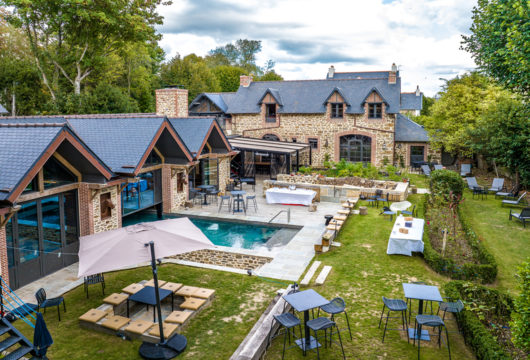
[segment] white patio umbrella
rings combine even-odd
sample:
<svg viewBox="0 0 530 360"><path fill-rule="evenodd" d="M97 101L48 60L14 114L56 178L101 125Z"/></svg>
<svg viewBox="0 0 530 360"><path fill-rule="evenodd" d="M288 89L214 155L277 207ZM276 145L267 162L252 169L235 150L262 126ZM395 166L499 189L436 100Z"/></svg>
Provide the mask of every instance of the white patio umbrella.
<svg viewBox="0 0 530 360"><path fill-rule="evenodd" d="M178 218L147 223L141 223L123 228L86 236L80 237L79 262L78 277L86 276L109 271L121 269L150 261L152 269L155 288L154 290L157 303L158 320L160 333L160 344L153 344L144 342L140 349L141 357L156 359L170 359L178 355L186 344L185 338L177 334L166 341L164 337L159 292L155 252L159 259L180 254L214 247L213 243L187 218Z"/></svg>

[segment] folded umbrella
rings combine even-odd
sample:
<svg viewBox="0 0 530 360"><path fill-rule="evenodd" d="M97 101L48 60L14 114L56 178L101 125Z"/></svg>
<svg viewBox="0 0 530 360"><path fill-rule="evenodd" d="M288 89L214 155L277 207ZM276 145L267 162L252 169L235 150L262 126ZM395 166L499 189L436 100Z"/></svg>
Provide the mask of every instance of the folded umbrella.
<svg viewBox="0 0 530 360"><path fill-rule="evenodd" d="M53 340L48 330L42 314L38 311L36 314L36 322L35 326L33 343L36 354L39 357L45 357L48 348L53 344Z"/></svg>

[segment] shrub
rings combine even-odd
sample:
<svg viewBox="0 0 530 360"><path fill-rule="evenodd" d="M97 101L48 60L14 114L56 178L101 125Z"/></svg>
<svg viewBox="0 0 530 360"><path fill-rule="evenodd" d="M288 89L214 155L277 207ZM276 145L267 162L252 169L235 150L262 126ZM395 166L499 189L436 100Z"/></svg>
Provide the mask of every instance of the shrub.
<svg viewBox="0 0 530 360"><path fill-rule="evenodd" d="M431 173L430 188L431 193L433 197L443 202L449 195L451 191L454 196L462 196L465 186L465 185L462 179L459 174L453 171L447 170L436 170Z"/></svg>
<svg viewBox="0 0 530 360"><path fill-rule="evenodd" d="M512 322L509 323L512 328L512 342L526 352L530 352L530 262L525 262L519 267L518 276L520 284L519 285L521 293L515 298L515 312L512 313Z"/></svg>

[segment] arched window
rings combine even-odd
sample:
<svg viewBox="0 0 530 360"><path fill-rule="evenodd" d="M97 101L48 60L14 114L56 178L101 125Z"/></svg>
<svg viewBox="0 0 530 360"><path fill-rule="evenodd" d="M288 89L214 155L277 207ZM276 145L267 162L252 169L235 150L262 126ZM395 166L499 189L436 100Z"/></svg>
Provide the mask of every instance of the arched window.
<svg viewBox="0 0 530 360"><path fill-rule="evenodd" d="M279 137L273 134L265 134L262 138L262 139L267 140L276 141L280 141Z"/></svg>
<svg viewBox="0 0 530 360"><path fill-rule="evenodd" d="M361 162L366 163L371 162L371 146L372 140L370 137L361 135L348 135L340 137L340 159L344 159L350 162Z"/></svg>

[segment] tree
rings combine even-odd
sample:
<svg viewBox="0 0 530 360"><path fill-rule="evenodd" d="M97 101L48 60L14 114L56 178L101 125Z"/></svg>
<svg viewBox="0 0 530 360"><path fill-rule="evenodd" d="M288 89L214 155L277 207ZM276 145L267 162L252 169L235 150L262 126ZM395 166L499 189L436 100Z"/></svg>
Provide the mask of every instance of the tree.
<svg viewBox="0 0 530 360"><path fill-rule="evenodd" d="M473 153L469 131L475 128L479 119L493 102L494 103L504 92L487 78L477 73L473 72L448 81L441 92L440 99L433 104L431 116L426 116L424 125L430 136L432 145L436 148L443 148L450 153L464 157L470 157Z"/></svg>
<svg viewBox="0 0 530 360"><path fill-rule="evenodd" d="M248 73L243 69L239 67L226 65L222 65L214 67L212 70L216 77L218 81L220 87L220 91L225 92L235 92L239 88L240 80L240 76Z"/></svg>
<svg viewBox="0 0 530 360"><path fill-rule="evenodd" d="M250 73L253 73L257 75L261 75L262 71L256 64L256 54L262 50L261 40L238 39L234 44L230 43L212 50L210 52L210 56L218 62L222 62L223 61L228 63L228 65L241 67Z"/></svg>
<svg viewBox="0 0 530 360"><path fill-rule="evenodd" d="M70 94L63 100L65 104L61 104L61 113L70 114L91 114L104 113L108 114L115 113L133 113L138 112L138 107L135 100L128 96L125 91L116 86L101 81L92 91L85 91L80 94Z"/></svg>
<svg viewBox="0 0 530 360"><path fill-rule="evenodd" d="M478 153L482 154L488 159L498 165L505 166L515 175L517 186L520 182L525 186L530 185L530 104L522 102L521 100L505 94L496 104L491 104L487 112L483 114L475 128L470 130L471 142L471 147Z"/></svg>
<svg viewBox="0 0 530 360"><path fill-rule="evenodd" d="M530 29L529 2L525 0L478 0L478 6L474 7L473 14L473 22L470 36L463 36L462 48L470 53L481 70L498 81L502 85L517 92L526 97L530 96Z"/></svg>
<svg viewBox="0 0 530 360"><path fill-rule="evenodd" d="M0 0L0 5L12 7L13 13L9 18L11 23L23 29L28 39L31 51L43 82L54 101L57 97L57 93L63 85L59 80L57 74L71 85L76 95L80 95L83 82L90 74L108 58L122 49L129 43L150 41L159 39L153 26L162 24L162 17L157 12L157 6L161 4L166 5L172 2L162 0L140 1L117 0L113 1L88 0L84 1L72 0Z"/></svg>
<svg viewBox="0 0 530 360"><path fill-rule="evenodd" d="M271 70L260 76L255 79L257 81L279 81L284 80L282 76L278 74L273 70Z"/></svg>

